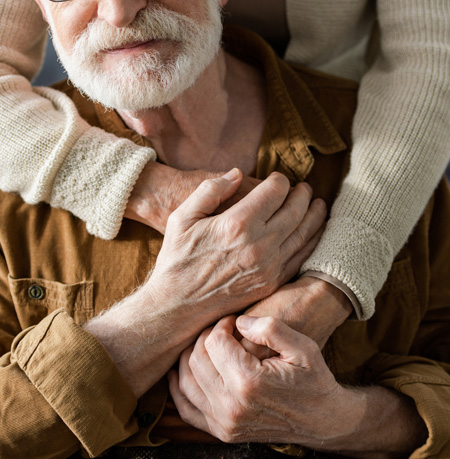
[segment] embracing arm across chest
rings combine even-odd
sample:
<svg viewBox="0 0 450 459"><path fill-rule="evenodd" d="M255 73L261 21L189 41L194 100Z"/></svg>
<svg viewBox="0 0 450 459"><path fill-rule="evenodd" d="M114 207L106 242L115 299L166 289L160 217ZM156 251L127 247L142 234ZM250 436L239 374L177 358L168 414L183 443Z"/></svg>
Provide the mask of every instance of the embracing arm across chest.
<svg viewBox="0 0 450 459"><path fill-rule="evenodd" d="M350 171L344 182L341 192L333 207L327 229L318 247L302 269L325 272L345 283L356 295L362 306L361 317L367 319L373 314L375 297L385 280L393 259L408 237L444 171L449 159L450 107L450 4L444 0L429 2L420 0L391 2L387 0L377 0L377 7L381 47L378 57L361 82L358 104L353 130L353 146Z"/></svg>

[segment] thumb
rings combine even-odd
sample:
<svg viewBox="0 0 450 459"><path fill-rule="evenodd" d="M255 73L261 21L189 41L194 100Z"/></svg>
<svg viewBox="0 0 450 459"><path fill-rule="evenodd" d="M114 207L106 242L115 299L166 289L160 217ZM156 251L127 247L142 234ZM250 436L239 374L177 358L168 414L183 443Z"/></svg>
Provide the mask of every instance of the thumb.
<svg viewBox="0 0 450 459"><path fill-rule="evenodd" d="M232 196L238 189L243 178L242 173L238 168L234 168L221 177L204 180L190 196L172 213L173 217L177 217L178 223L185 228L189 228L198 221L214 213L221 204Z"/></svg>
<svg viewBox="0 0 450 459"><path fill-rule="evenodd" d="M244 338L256 344L268 347L279 354L277 358L296 365L309 366L311 353L320 352L319 348L315 342L306 336L293 329L277 318L271 317L255 317L246 315L238 316L236 323L237 328Z"/></svg>

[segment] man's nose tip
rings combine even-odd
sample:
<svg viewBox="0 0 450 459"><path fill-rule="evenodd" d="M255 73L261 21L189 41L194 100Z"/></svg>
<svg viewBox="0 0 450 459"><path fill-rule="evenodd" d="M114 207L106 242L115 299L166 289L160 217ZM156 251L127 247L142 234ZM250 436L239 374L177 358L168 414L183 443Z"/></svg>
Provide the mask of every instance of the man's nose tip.
<svg viewBox="0 0 450 459"><path fill-rule="evenodd" d="M138 12L147 6L147 0L100 0L98 8L98 17L104 20L114 27L118 28L122 28L127 26L133 22Z"/></svg>

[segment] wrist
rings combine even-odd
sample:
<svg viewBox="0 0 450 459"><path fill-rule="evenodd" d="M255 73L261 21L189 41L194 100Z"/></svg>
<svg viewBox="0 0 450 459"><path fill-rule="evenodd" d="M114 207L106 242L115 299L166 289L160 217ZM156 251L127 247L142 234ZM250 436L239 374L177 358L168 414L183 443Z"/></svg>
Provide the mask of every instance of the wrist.
<svg viewBox="0 0 450 459"><path fill-rule="evenodd" d="M297 296L298 298L294 314L296 315L296 321L295 328L316 341L319 345L322 348L335 329L345 321L354 310L349 299L342 291L333 285L321 279L305 276L297 280L295 285L299 290Z"/></svg>
<svg viewBox="0 0 450 459"><path fill-rule="evenodd" d="M170 213L180 204L175 196L171 196L171 188L178 175L177 170L162 164L155 161L149 161L139 176L131 194L124 215L125 217L145 224L163 233Z"/></svg>
<svg viewBox="0 0 450 459"><path fill-rule="evenodd" d="M341 386L341 390L337 399L334 412L335 414L333 423L329 428L330 436L318 450L333 452L338 452L347 456L362 459L383 459L408 456L416 449L425 443L428 435L426 426L419 414L412 399L387 388L376 386L362 388Z"/></svg>
<svg viewBox="0 0 450 459"><path fill-rule="evenodd" d="M358 299L351 289L345 284L339 280L325 273L318 271L313 271L309 270L302 274L302 277L310 277L322 280L335 287L342 292L343 292L349 301L350 302L346 302L351 306L358 317L360 316L361 309L361 305Z"/></svg>

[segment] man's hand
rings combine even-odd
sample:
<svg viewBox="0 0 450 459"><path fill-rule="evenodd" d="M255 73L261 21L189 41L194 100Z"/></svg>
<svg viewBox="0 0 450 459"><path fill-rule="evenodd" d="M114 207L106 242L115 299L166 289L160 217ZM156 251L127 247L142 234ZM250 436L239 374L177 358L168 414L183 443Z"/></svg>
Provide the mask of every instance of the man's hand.
<svg viewBox="0 0 450 459"><path fill-rule="evenodd" d="M244 442L293 443L320 451L338 452L356 458L377 458L404 457L426 441L427 430L411 399L384 387L352 388L339 385L328 368L316 343L274 318L257 318L249 316L230 316L223 319L214 327L204 331L195 343L180 356L179 372L169 372L170 391L180 414L185 421L225 442L236 443ZM246 351L234 337L235 323L241 335L249 341L274 349L279 355L262 361Z"/></svg>
<svg viewBox="0 0 450 459"><path fill-rule="evenodd" d="M125 217L145 224L164 234L169 216L175 210L187 199L204 180L208 179L219 178L223 173L200 170L190 171L182 171L150 160L141 173L133 189L126 207ZM218 209L219 213L237 202L262 181L253 178L244 176L238 190Z"/></svg>
<svg viewBox="0 0 450 459"><path fill-rule="evenodd" d="M234 169L235 176L232 184L223 178L205 181L183 205L171 214L164 242L151 278L152 284L157 286L160 297L166 291L166 302L170 303L181 295L186 305L208 305L212 321L242 308L269 295L295 275L303 262L310 254L317 242L319 230L324 220L326 211L325 206L321 201L315 201L309 207L312 191L308 184L299 184L291 191L289 182L282 174L274 173L237 203L219 215L208 217L233 194L239 185L242 175L238 169Z"/></svg>
<svg viewBox="0 0 450 459"><path fill-rule="evenodd" d="M180 356L179 373L172 371L169 376L171 394L183 420L229 443L254 442L296 443L308 446L318 446L328 438L338 434L334 421L342 401L341 395L343 391L327 367L316 343L274 318L256 318L249 316L240 316L237 323L239 332L248 339L258 344L267 346L277 351L280 355L262 361L246 351L234 337L236 316L227 316L214 327L204 331L195 343ZM351 420L348 425L342 427L351 428Z"/></svg>
<svg viewBox="0 0 450 459"><path fill-rule="evenodd" d="M277 317L292 328L311 338L322 348L335 329L344 322L353 310L351 303L346 295L336 287L325 281L311 277L302 277L295 282L284 285L274 293L248 309L245 314L259 317L270 316ZM259 358L266 358L269 354L267 348L256 345L243 338L242 346Z"/></svg>
<svg viewBox="0 0 450 459"><path fill-rule="evenodd" d="M206 181L169 217L165 239L151 276L141 288L105 313L86 324L85 329L97 337L108 351L137 396L141 395L167 372L183 350L190 345L202 330L225 315L236 312L269 295L296 273L317 242L317 235L325 217L325 206L318 202L309 206L312 190L307 184L300 184L291 191L289 181L282 174L274 173L237 203L219 215L210 216L236 192L242 182L242 173L236 168L223 177Z"/></svg>

